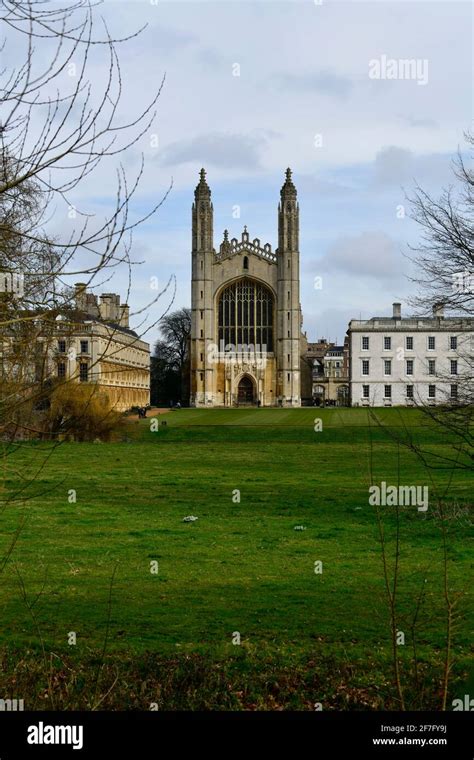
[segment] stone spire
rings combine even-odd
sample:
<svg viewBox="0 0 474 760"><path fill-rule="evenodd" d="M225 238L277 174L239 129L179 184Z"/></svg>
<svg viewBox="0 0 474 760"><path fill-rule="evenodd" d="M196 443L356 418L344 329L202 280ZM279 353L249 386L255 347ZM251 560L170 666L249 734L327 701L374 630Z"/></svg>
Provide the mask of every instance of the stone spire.
<svg viewBox="0 0 474 760"><path fill-rule="evenodd" d="M195 190L195 197L192 209L192 251L213 251L213 208L211 200L211 191L207 183L205 171L203 167L200 172L200 180Z"/></svg>
<svg viewBox="0 0 474 760"><path fill-rule="evenodd" d="M224 255L228 253L232 250L232 246L229 240L229 233L227 229L225 229L224 232L223 241L220 246L220 255Z"/></svg>
<svg viewBox="0 0 474 760"><path fill-rule="evenodd" d="M286 173L286 178L284 183L281 189L281 196L282 200L291 199L296 199L297 194L296 188L292 180L292 172L290 168L287 168Z"/></svg>
<svg viewBox="0 0 474 760"><path fill-rule="evenodd" d="M195 190L195 196L196 200L210 200L211 195L211 191L207 183L206 178L206 172L203 167L200 171L200 180Z"/></svg>
<svg viewBox="0 0 474 760"><path fill-rule="evenodd" d="M286 171L286 178L281 190L280 197L280 201L278 209L279 251L297 251L299 244L299 211L297 199L297 191L292 179L292 173L290 167Z"/></svg>

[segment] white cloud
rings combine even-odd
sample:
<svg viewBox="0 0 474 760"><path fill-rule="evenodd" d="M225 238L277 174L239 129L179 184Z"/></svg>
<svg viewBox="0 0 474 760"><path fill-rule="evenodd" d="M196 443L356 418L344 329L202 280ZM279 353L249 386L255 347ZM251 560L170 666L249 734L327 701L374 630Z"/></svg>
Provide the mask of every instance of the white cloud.
<svg viewBox="0 0 474 760"><path fill-rule="evenodd" d="M340 75L333 71L327 69L316 72L305 72L297 73L281 72L275 75L272 79L279 89L290 95L296 95L299 93L321 93L332 98L340 98L345 99L350 93L353 87L353 83L348 77Z"/></svg>
<svg viewBox="0 0 474 760"><path fill-rule="evenodd" d="M212 133L198 136L190 140L178 141L167 146L160 155L160 163L164 166L174 166L190 162L194 165L212 166L227 169L243 169L252 171L260 167L263 152L266 142L262 135L251 135Z"/></svg>
<svg viewBox="0 0 474 760"><path fill-rule="evenodd" d="M327 253L317 264L322 271L340 271L360 277L369 277L381 280L390 280L402 278L406 263L395 241L383 232L375 231L367 231L357 236L351 237L341 237L332 244Z"/></svg>
<svg viewBox="0 0 474 760"><path fill-rule="evenodd" d="M375 159L375 171L374 180L376 185L389 185L420 184L427 183L431 185L436 184L440 187L452 179L451 170L451 157L441 154L437 154L417 156L410 150L396 146L387 146L377 152Z"/></svg>

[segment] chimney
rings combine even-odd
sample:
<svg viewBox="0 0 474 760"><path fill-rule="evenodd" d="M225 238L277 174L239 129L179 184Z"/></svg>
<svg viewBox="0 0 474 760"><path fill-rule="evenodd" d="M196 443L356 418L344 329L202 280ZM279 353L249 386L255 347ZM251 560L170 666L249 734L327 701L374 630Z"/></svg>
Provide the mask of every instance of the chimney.
<svg viewBox="0 0 474 760"><path fill-rule="evenodd" d="M121 316L122 315L120 305L120 295L116 294L113 294L112 303L113 304L112 309L112 316L113 322L120 324Z"/></svg>
<svg viewBox="0 0 474 760"><path fill-rule="evenodd" d="M120 306L121 314L119 324L123 327L129 327L129 307L127 304L123 304Z"/></svg>
<svg viewBox="0 0 474 760"><path fill-rule="evenodd" d="M105 293L100 296L100 305L99 307L101 319L106 322L119 323L120 317L120 298L118 295L111 293Z"/></svg>
<svg viewBox="0 0 474 760"><path fill-rule="evenodd" d="M433 316L440 319L444 318L444 304L440 302L439 303L435 303L433 306Z"/></svg>
<svg viewBox="0 0 474 760"><path fill-rule="evenodd" d="M393 319L401 319L401 303L397 302L393 302Z"/></svg>
<svg viewBox="0 0 474 760"><path fill-rule="evenodd" d="M111 298L110 294L102 294L99 298L100 303L99 307L100 315L101 319L106 322L112 321L111 312Z"/></svg>
<svg viewBox="0 0 474 760"><path fill-rule="evenodd" d="M74 296L76 308L81 311L85 311L86 307L86 284L82 283L75 283L74 288Z"/></svg>

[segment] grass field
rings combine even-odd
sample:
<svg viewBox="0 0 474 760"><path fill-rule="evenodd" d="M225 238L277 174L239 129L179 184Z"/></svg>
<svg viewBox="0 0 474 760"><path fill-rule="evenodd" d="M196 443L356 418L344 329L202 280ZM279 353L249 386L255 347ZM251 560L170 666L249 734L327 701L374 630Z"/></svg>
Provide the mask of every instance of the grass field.
<svg viewBox="0 0 474 760"><path fill-rule="evenodd" d="M390 627L375 507L368 504L369 483L429 485L431 505L425 514L410 506L400 508L400 573L397 602L397 627L406 637L399 649L407 701L413 708L438 707L446 630L442 525L446 527L449 589L456 602L451 696L467 693L472 629L472 473L425 469L412 452L396 444L392 432L412 436L434 455L449 452L450 442L444 432L430 430L416 410L380 410L380 426L362 409L180 410L161 416L157 432L150 432L150 420L126 422L125 442L106 444L22 444L2 460L5 494L12 499L2 513L1 553L8 556L1 578L0 592L2 667L0 686L12 697L24 697L30 708L54 707L148 708L152 702L162 709L312 709L318 701L326 709L398 708L392 683ZM381 507L391 574L393 569L397 524L395 507ZM418 655L417 685L413 671L413 633ZM439 499L447 512L441 521L437 504ZM314 432L315 417L322 419L322 431ZM199 517L195 522L182 522L189 514ZM69 644L71 631L76 633L76 645ZM315 562L322 562L322 572L315 572Z"/></svg>

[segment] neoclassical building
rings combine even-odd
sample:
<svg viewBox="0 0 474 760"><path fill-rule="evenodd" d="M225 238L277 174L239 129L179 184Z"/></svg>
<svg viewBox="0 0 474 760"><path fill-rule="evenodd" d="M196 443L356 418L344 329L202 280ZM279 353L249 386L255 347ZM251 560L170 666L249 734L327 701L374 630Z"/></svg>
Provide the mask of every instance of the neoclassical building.
<svg viewBox="0 0 474 760"><path fill-rule="evenodd" d="M129 325L129 305L121 303L120 295L113 293L106 293L99 296L88 292L84 284L78 282L75 287L75 303L76 309L72 316L69 330L64 331L58 340L55 356L58 377L79 382L95 383L99 391L105 393L114 409L121 412L136 406L148 406L150 399L150 347Z"/></svg>
<svg viewBox="0 0 474 760"><path fill-rule="evenodd" d="M392 317L373 317L368 320L351 320L349 324L351 406L429 406L439 404L472 404L472 348L474 344L474 318L466 315L445 316L443 303L434 305L432 315L402 317L401 303L395 302Z"/></svg>
<svg viewBox="0 0 474 760"><path fill-rule="evenodd" d="M150 347L129 325L129 306L121 302L120 295L113 293L105 293L99 296L87 291L85 283L76 283L74 294L60 315L51 315L46 311L19 312L18 329L11 327L0 334L0 390L10 387L12 392L25 394L25 398L36 399L40 388L52 387L53 381L73 391L75 383L88 384L92 394L96 392L106 397L115 411L122 412L136 406L148 406L150 399Z"/></svg>
<svg viewBox="0 0 474 760"><path fill-rule="evenodd" d="M245 405L297 407L301 405L301 387L302 353L306 350L305 338L301 333L302 322L299 289L299 209L296 190L289 168L281 190L278 211L278 247L274 251L269 243L262 244L259 238L251 239L245 226L240 239L230 238L226 229L218 251L214 248L213 225L213 206L205 170L201 169L192 209L192 298L191 359L191 405L201 407Z"/></svg>

